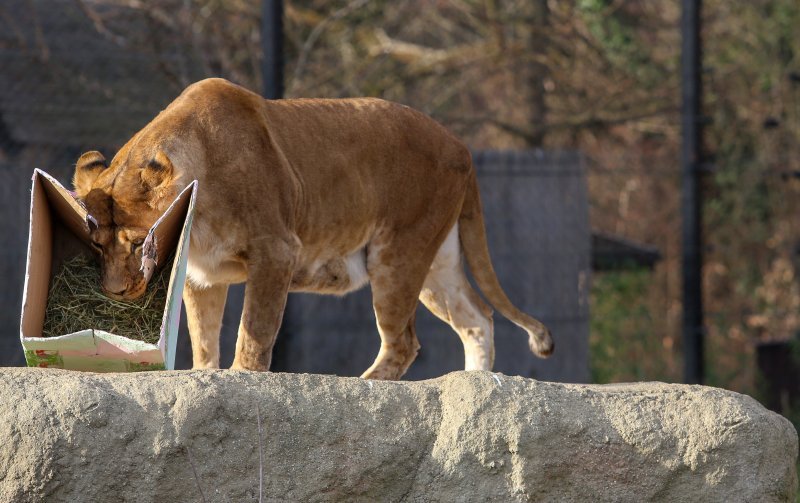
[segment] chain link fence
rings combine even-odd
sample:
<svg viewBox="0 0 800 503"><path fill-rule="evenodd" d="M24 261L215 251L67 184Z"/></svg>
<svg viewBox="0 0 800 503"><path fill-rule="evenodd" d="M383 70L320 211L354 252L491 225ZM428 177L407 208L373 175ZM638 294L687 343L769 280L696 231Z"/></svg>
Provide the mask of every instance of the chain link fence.
<svg viewBox="0 0 800 503"><path fill-rule="evenodd" d="M260 58L251 36L242 36L241 62L227 63L209 56L203 37L208 33L183 30L180 24L170 22L169 1L159 2L160 8L142 8L149 3L120 1L58 0L5 0L0 6L0 171L0 212L5 245L0 252L0 271L4 279L0 317L0 364L23 364L18 328L27 239L30 177L34 168L44 169L69 186L76 158L85 150L99 150L109 157L190 83L208 76L224 76L253 88ZM536 360L528 350L524 331L495 315L498 371L563 381L588 381L588 295L590 260L587 197L581 156L573 152L489 152L475 152L494 264L501 281L514 303L552 327L558 349L552 360ZM368 288L343 299L292 294L274 361L277 370L359 375L376 356L379 342ZM420 307L417 323L422 352L409 373L409 378L428 378L463 367L463 351L457 334ZM242 298L242 287L232 287L224 321L222 344L223 364L231 362ZM179 341L178 366L190 367L191 357L185 323ZM252 59L253 74L246 78L237 74ZM210 29L208 36L225 36Z"/></svg>

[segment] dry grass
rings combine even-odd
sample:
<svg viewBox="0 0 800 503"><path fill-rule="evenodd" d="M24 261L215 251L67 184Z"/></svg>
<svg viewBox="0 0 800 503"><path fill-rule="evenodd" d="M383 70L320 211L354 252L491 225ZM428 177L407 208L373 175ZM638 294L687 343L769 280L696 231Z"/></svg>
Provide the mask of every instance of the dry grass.
<svg viewBox="0 0 800 503"><path fill-rule="evenodd" d="M142 297L133 301L121 301L110 299L100 292L100 266L89 257L79 255L65 262L61 270L53 277L48 298L42 337L63 335L86 329L98 329L129 338L154 344L158 342L167 295L171 266L171 261L151 278L146 291Z"/></svg>

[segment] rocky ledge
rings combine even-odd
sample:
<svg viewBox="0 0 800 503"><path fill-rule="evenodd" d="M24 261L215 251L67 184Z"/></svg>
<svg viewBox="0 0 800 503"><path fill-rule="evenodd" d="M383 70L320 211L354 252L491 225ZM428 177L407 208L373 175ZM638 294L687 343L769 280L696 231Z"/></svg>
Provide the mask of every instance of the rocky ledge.
<svg viewBox="0 0 800 503"><path fill-rule="evenodd" d="M372 382L355 378L227 371L148 372L135 374L92 374L56 370L0 368L0 501L154 501L299 501L637 501L794 501L797 485L798 434L786 419L769 411L748 396L709 387L649 383L599 386L549 383L485 372L459 372L426 382Z"/></svg>

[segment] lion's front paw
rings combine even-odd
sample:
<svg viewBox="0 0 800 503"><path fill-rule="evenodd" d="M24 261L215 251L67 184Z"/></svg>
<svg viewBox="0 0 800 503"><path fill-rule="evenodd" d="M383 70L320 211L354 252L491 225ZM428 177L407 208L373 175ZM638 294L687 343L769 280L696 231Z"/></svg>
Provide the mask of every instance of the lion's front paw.
<svg viewBox="0 0 800 503"><path fill-rule="evenodd" d="M204 369L219 369L219 362L208 361L206 362L194 362L192 368L193 370Z"/></svg>
<svg viewBox="0 0 800 503"><path fill-rule="evenodd" d="M264 371L268 371L270 364L269 359L264 360L263 358L259 358L235 357L231 369L232 370Z"/></svg>

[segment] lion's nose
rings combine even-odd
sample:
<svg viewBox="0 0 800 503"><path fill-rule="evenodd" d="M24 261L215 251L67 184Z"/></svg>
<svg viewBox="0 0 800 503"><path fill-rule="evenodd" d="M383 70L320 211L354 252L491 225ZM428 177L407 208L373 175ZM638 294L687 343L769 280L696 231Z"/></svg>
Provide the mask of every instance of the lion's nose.
<svg viewBox="0 0 800 503"><path fill-rule="evenodd" d="M113 295L123 295L128 288L127 282L121 281L106 281L103 285L103 290L107 293Z"/></svg>

